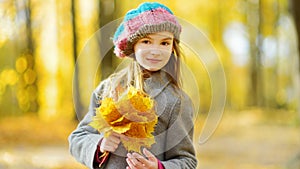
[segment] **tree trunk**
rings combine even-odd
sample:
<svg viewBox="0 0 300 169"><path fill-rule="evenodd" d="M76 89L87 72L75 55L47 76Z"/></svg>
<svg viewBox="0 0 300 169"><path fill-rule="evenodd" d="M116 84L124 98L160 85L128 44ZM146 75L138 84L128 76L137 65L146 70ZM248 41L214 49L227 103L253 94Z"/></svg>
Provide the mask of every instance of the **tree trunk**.
<svg viewBox="0 0 300 169"><path fill-rule="evenodd" d="M261 18L260 13L260 0L257 2L247 0L247 20L249 31L250 48L251 64L250 69L251 87L249 93L251 97L250 100L250 106L261 106L263 103L263 95L262 88L261 73L262 75L260 61L261 59L259 47L260 43L261 40L259 36L260 34L260 22Z"/></svg>
<svg viewBox="0 0 300 169"><path fill-rule="evenodd" d="M300 11L299 7L300 5L300 1L298 0L289 0L289 9L293 14L296 27L298 40L298 52L299 62L300 60L300 27ZM300 151L293 159L289 161L288 165L288 169L300 169ZM299 112L300 114L300 111L298 111ZM298 64L300 65L300 63ZM298 67L300 68L300 66ZM299 71L300 73L300 70Z"/></svg>
<svg viewBox="0 0 300 169"><path fill-rule="evenodd" d="M31 11L32 7L31 4L31 0L27 0L25 5L26 17L26 23L27 41L27 58L26 58L30 64L28 64L28 68L34 70L34 54L35 46L33 38L32 29L32 18ZM37 112L38 110L38 104L36 99L32 101L31 100L30 107L29 111L32 112ZM32 84L31 85L36 87L36 81ZM31 93L34 94L38 94L36 93Z"/></svg>
<svg viewBox="0 0 300 169"><path fill-rule="evenodd" d="M75 112L77 116L73 117L76 119L82 119L84 115L84 107L81 101L80 91L79 86L79 65L77 64L76 63L78 55L77 48L77 43L76 24L76 19L75 4L75 0L72 0L71 3L72 24L73 40L73 53L75 65L75 70L73 82L73 97L75 108Z"/></svg>
<svg viewBox="0 0 300 169"><path fill-rule="evenodd" d="M34 50L34 46L32 38L31 20L31 1L29 0L27 0L26 7L25 12L26 10L26 24L27 40L27 48L30 55L33 55Z"/></svg>
<svg viewBox="0 0 300 169"><path fill-rule="evenodd" d="M113 21L114 17L115 7L116 3L115 0L101 0L100 3L100 23L99 21L100 28L110 22ZM102 77L101 75L102 80L106 78L112 73L113 73L114 68L113 67L113 55L114 57L113 49L112 49L107 52L105 56L100 56L103 57L101 63L101 71ZM105 41L102 39L100 39L101 43ZM101 51L101 46L100 49ZM102 38L102 36L100 37Z"/></svg>
<svg viewBox="0 0 300 169"><path fill-rule="evenodd" d="M71 3L71 10L72 18L73 38L73 54L75 63L76 63L77 55L77 42L76 27L76 19L75 4L75 0L72 0Z"/></svg>
<svg viewBox="0 0 300 169"><path fill-rule="evenodd" d="M290 9L292 12L293 13L296 26L298 39L298 52L300 52L300 7L299 9L300 5L300 1L298 0L290 0L290 8L292 9ZM299 61L300 59L300 54L298 55L299 57Z"/></svg>

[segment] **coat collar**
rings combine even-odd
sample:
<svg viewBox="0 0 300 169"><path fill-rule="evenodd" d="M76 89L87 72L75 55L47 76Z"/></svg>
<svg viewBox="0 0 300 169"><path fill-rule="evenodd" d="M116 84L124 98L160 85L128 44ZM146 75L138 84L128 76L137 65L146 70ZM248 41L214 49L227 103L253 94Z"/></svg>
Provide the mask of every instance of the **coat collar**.
<svg viewBox="0 0 300 169"><path fill-rule="evenodd" d="M166 72L164 71L159 71L155 72L152 72L148 78L145 78L144 83L144 88L145 92L149 94L150 96L150 97L154 98L162 92L170 82L171 81Z"/></svg>

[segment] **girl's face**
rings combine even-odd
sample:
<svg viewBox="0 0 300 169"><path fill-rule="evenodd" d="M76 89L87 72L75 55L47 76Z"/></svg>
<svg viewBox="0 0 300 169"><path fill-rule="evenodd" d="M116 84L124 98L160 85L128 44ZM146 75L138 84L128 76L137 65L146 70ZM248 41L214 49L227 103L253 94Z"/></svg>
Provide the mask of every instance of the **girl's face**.
<svg viewBox="0 0 300 169"><path fill-rule="evenodd" d="M169 32L159 32L157 33L149 34L149 35L137 41L138 42L134 45L134 49L136 60L141 66L150 71L155 71L159 70L165 66L168 62L171 56L172 51L173 47L173 34Z"/></svg>

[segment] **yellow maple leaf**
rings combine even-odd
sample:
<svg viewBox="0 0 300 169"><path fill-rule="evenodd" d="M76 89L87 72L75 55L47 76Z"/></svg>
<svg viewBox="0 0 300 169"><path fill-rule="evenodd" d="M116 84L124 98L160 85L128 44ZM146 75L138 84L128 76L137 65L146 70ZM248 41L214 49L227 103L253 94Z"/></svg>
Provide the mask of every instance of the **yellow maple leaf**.
<svg viewBox="0 0 300 169"><path fill-rule="evenodd" d="M91 122L88 124L92 127L96 129L100 132L101 132L108 129L109 127L110 129L110 126L104 119L100 113L97 113L96 116L93 117Z"/></svg>
<svg viewBox="0 0 300 169"><path fill-rule="evenodd" d="M131 123L128 123L128 124L120 126L116 126L112 127L112 130L117 133L121 134L127 132L129 129L130 131L131 125Z"/></svg>
<svg viewBox="0 0 300 169"><path fill-rule="evenodd" d="M155 140L153 136L152 137L142 138L140 138L128 137L127 140L125 140L121 139L123 145L128 151L132 151L136 152L141 153L141 147L143 147L150 148L153 143L154 145L155 141Z"/></svg>
<svg viewBox="0 0 300 169"><path fill-rule="evenodd" d="M93 120L89 125L95 128L100 132L104 132L105 137L109 136L112 131L122 134L128 137L129 140L121 140L125 148L129 151L135 151L140 153L141 147L145 147L150 148L155 142L154 136L152 134L155 128L156 123L158 118L154 109L154 101L147 94L142 91L130 86L119 98L116 102L111 98L104 98L101 102L100 107L96 109L96 115ZM121 88L117 90L122 91Z"/></svg>
<svg viewBox="0 0 300 169"><path fill-rule="evenodd" d="M107 122L111 122L116 120L120 118L122 116L119 112L115 105L115 103L112 98L106 98L101 102L101 106L95 110L97 111L95 112L100 112L101 116L102 114L103 119L107 121Z"/></svg>
<svg viewBox="0 0 300 169"><path fill-rule="evenodd" d="M130 87L128 93L128 98L130 101L130 102L135 109L141 112L144 112L150 110L153 106L153 100L147 95L142 91L138 90L135 88L131 86Z"/></svg>

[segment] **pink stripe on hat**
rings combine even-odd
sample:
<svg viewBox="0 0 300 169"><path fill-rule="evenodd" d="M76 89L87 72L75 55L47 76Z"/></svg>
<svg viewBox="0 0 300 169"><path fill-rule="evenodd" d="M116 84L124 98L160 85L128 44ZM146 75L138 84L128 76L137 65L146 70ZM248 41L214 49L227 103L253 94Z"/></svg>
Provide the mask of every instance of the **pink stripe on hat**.
<svg viewBox="0 0 300 169"><path fill-rule="evenodd" d="M158 8L156 9L151 11L147 11L130 20L125 23L125 27L126 31L130 34L134 34L140 27L147 24L150 25L157 25L166 22L170 22L179 27L181 27L180 26L176 19L174 16L164 9L160 8Z"/></svg>

